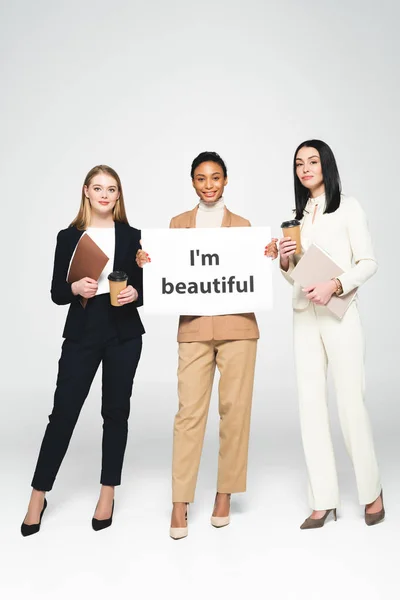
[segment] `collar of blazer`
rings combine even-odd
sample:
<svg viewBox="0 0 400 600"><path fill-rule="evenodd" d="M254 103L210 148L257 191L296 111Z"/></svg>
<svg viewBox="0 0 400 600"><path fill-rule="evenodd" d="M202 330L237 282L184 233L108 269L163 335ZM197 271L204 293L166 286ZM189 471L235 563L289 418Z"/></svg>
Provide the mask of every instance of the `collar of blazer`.
<svg viewBox="0 0 400 600"><path fill-rule="evenodd" d="M122 222L115 221L115 250L113 270L116 268L116 265L121 264L121 260L127 252L131 241L130 230L130 226ZM75 227L70 227L72 247L71 256L76 246L84 231L79 230Z"/></svg>
<svg viewBox="0 0 400 600"><path fill-rule="evenodd" d="M196 228L196 219L199 207L199 205L197 205L194 209L188 212L188 217L189 217L187 226L186 224L185 226L187 228ZM230 227L231 225L232 213L225 206L224 209L224 214L222 222L221 227Z"/></svg>

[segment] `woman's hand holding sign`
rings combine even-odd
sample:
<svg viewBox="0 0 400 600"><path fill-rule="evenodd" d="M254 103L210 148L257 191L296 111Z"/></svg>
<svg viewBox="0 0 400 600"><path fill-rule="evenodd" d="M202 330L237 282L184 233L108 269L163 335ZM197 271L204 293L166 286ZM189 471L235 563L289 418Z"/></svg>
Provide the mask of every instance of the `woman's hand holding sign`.
<svg viewBox="0 0 400 600"><path fill-rule="evenodd" d="M274 260L277 258L278 254L278 250L276 242L279 240L276 238L272 238L271 242L265 247L265 250L264 255Z"/></svg>
<svg viewBox="0 0 400 600"><path fill-rule="evenodd" d="M136 262L139 267L142 268L146 263L151 262L151 259L148 254L143 249L139 249L136 254ZM140 242L141 244L141 239Z"/></svg>

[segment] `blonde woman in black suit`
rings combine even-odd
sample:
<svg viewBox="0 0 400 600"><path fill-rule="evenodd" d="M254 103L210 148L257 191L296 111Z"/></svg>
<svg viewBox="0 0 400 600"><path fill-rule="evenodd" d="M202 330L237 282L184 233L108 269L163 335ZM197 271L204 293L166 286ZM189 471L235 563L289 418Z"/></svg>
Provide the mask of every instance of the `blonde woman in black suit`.
<svg viewBox="0 0 400 600"><path fill-rule="evenodd" d="M114 505L114 487L121 484L121 474L127 437L130 400L135 372L141 355L143 327L136 308L142 305L142 270L136 265L135 256L139 247L140 231L129 226L125 210L122 188L119 176L109 166L101 165L92 169L85 178L79 214L69 227L58 233L51 290L52 301L60 305L70 305L63 335L65 339L62 348L53 408L42 444L32 483L33 488L27 513L21 528L22 536L28 536L39 532L42 516L48 504L44 494L51 490L69 444L74 428L98 367L102 362L102 406L103 428L101 486L100 495L92 522L93 529L98 531L111 525ZM97 282L87 277L71 284L66 281L71 259L77 244L83 234L89 235L110 259ZM119 307L110 305L108 274L114 270L124 271L128 276L128 285L118 296ZM87 299L86 308L81 305L80 298Z"/></svg>

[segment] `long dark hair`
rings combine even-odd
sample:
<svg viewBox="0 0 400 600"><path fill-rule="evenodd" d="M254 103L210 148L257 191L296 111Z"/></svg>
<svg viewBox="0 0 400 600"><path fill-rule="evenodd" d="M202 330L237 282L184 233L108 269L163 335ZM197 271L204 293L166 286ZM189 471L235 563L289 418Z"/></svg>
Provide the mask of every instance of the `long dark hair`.
<svg viewBox="0 0 400 600"><path fill-rule="evenodd" d="M326 205L324 213L333 213L339 208L341 199L341 183L336 161L333 153L330 147L323 141L314 139L305 141L299 145L295 152L293 163L296 219L301 220L304 215L304 211L309 198L309 190L303 186L297 175L296 168L296 158L300 149L304 147L310 147L314 148L319 152L325 189Z"/></svg>

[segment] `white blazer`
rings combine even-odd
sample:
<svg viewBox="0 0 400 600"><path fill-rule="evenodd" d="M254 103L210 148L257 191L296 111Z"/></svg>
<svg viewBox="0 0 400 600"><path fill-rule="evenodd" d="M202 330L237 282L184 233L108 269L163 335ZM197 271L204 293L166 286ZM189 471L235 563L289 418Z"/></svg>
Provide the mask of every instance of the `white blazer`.
<svg viewBox="0 0 400 600"><path fill-rule="evenodd" d="M329 254L334 261L343 269L344 273L338 278L342 285L344 295L365 283L377 271L377 263L375 257L371 238L365 213L356 198L342 196L340 206L334 213L326 214L318 214L312 227L312 234L307 238L302 239L302 255L312 243L315 243ZM294 267L300 259L301 255L295 255L295 259L291 256L287 273L281 269L282 274L293 287L293 309L302 310L306 308L310 302L302 291L301 286L293 281L290 274ZM307 214L301 221L301 227L303 227L305 219L313 218L311 214Z"/></svg>

